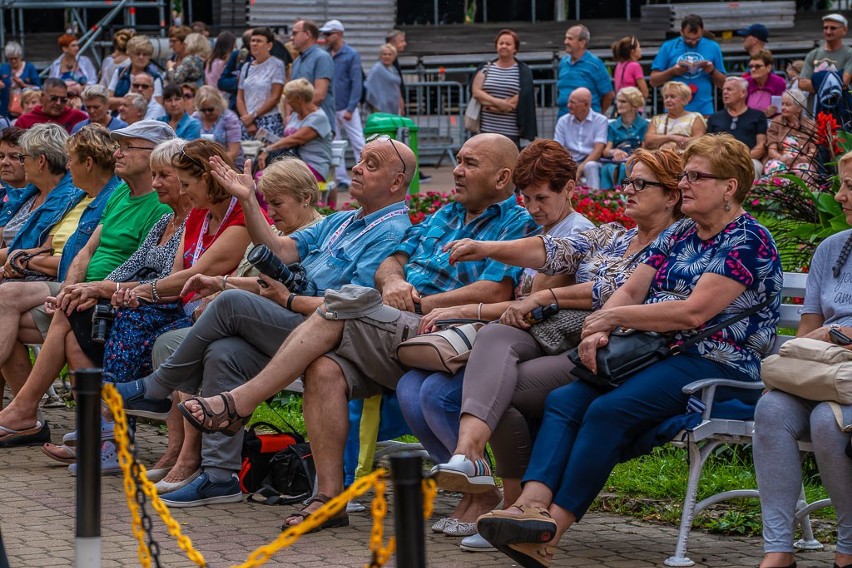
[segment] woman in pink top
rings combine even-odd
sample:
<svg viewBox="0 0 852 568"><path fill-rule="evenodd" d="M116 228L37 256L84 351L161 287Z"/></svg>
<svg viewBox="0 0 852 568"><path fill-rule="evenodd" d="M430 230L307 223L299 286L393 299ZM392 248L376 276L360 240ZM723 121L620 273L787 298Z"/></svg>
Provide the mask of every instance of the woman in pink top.
<svg viewBox="0 0 852 568"><path fill-rule="evenodd" d="M644 71L638 62L642 54L639 40L634 36L626 36L612 45L614 59L617 63L614 74L615 92L619 91L625 87L635 87L639 89L646 101L650 93L644 77Z"/></svg>
<svg viewBox="0 0 852 568"><path fill-rule="evenodd" d="M767 50L762 50L751 57L749 64L749 76L745 77L748 83L746 104L750 108L762 111L770 118L776 115L780 110L777 105L772 105L772 97L779 97L784 94L787 87L785 80L773 72L772 65L772 53Z"/></svg>
<svg viewBox="0 0 852 568"><path fill-rule="evenodd" d="M224 69L226 62L235 48L236 37L231 32L225 31L220 33L216 40L214 47L210 55L205 62L205 84L218 89L218 81ZM227 93L220 91L227 102L229 97Z"/></svg>

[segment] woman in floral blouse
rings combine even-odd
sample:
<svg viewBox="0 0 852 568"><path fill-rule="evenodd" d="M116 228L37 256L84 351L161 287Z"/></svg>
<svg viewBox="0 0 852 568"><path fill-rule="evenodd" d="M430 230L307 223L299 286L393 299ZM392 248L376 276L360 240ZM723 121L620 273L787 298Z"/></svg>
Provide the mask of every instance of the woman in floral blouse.
<svg viewBox="0 0 852 568"><path fill-rule="evenodd" d="M753 183L754 172L748 147L727 134L703 136L685 148L679 186L683 196L682 212L688 216L652 243L641 263L623 286L599 310L586 318L579 350L581 361L591 372L597 372L596 351L607 343L611 332L620 327L670 334L672 344L681 343L705 328L732 318L755 306L759 310L687 348L679 355L668 357L635 374L617 388L608 391L580 380L553 391L548 397L544 417L523 482L523 492L510 508L481 516L478 522L479 532L498 549L525 566L549 566L560 538L569 527L582 518L615 466L641 434L684 412L688 397L681 388L694 380L720 377L738 381L759 381L760 360L774 344L783 275L778 251L769 232L740 207Z"/></svg>

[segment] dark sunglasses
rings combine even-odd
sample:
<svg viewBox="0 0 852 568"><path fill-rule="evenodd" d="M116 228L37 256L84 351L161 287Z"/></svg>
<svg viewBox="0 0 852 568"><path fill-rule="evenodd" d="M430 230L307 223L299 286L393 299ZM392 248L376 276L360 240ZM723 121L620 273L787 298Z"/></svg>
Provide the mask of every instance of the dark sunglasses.
<svg viewBox="0 0 852 568"><path fill-rule="evenodd" d="M654 186L663 187L662 183L655 181L647 180L640 178L634 178L626 177L621 180L622 189L625 189L628 185L632 185L636 192L641 192L645 190L648 186Z"/></svg>
<svg viewBox="0 0 852 568"><path fill-rule="evenodd" d="M406 167L405 162L401 154L394 144L394 140L387 134L375 134L367 138L365 142L370 143L374 141L382 141L386 140L390 143L397 155L402 165L402 173L405 174L406 172Z"/></svg>
<svg viewBox="0 0 852 568"><path fill-rule="evenodd" d="M184 93L183 95L183 99L188 100L194 99L195 95L191 93Z"/></svg>
<svg viewBox="0 0 852 568"><path fill-rule="evenodd" d="M131 84L132 88L146 90L152 87L153 86L146 84L142 84L135 83Z"/></svg>
<svg viewBox="0 0 852 568"><path fill-rule="evenodd" d="M205 166L201 161L190 156L186 153L184 148L181 148L180 154L188 160L194 165L202 170L206 170Z"/></svg>
<svg viewBox="0 0 852 568"><path fill-rule="evenodd" d="M211 113L216 111L217 109L213 107L210 107L206 108L199 108L199 112L206 113Z"/></svg>
<svg viewBox="0 0 852 568"><path fill-rule="evenodd" d="M68 103L66 102L70 99L66 96L51 95L50 97L49 95L49 100L54 103L59 102L63 104Z"/></svg>

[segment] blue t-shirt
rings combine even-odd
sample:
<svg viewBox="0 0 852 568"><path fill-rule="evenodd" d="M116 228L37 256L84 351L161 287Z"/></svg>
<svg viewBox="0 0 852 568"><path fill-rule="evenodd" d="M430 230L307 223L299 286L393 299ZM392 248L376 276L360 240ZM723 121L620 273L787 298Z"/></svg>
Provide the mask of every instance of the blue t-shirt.
<svg viewBox="0 0 852 568"><path fill-rule="evenodd" d="M561 59L559 66L557 83L558 95L558 118L568 113L567 104L570 94L576 88L584 87L590 90L592 97L592 109L601 113L601 99L613 89L611 79L602 60L587 50L582 57L573 63L569 54Z"/></svg>
<svg viewBox="0 0 852 568"><path fill-rule="evenodd" d="M187 141L191 141L199 139L201 134L201 124L199 120L192 118L186 111L177 124L175 130L176 136ZM170 119L170 115L165 115L157 118L156 120L169 124Z"/></svg>
<svg viewBox="0 0 852 568"><path fill-rule="evenodd" d="M107 126L107 129L111 131L117 130L128 126L126 122L117 117L111 117L110 121ZM92 123L90 119L86 119L78 123L73 127L71 131L71 135L75 134L84 127Z"/></svg>
<svg viewBox="0 0 852 568"><path fill-rule="evenodd" d="M374 276L379 264L388 257L411 225L407 207L404 202L398 202L361 218L361 210L336 213L311 226L289 235L296 243L301 263L310 279L322 293L327 289L337 289L348 283L375 288Z"/></svg>
<svg viewBox="0 0 852 568"><path fill-rule="evenodd" d="M335 130L335 93L334 84L335 66L330 54L316 44L301 54L292 64L290 80L305 78L314 86L317 79L327 79L329 82L327 94L320 107L326 113L333 130Z"/></svg>
<svg viewBox="0 0 852 568"><path fill-rule="evenodd" d="M539 229L527 211L517 203L514 195L503 201L489 206L477 217L466 224L466 209L456 201L446 205L419 224L410 227L394 252L401 252L410 256L404 267L405 279L422 295L430 295L450 291L470 284L478 280L502 281L507 278L517 283L522 273L522 268L508 266L491 259L468 262L460 262L452 265L448 262L449 254L441 249L451 241L466 238L481 240L512 240L535 234Z"/></svg>
<svg viewBox="0 0 852 568"><path fill-rule="evenodd" d="M709 240L702 240L698 235L695 222L690 219L684 219L662 234L650 247L643 262L657 270L644 303L649 304L687 299L704 273L718 274L744 285L745 289L730 305L699 328L675 333L676 343L680 343L701 330L731 318L742 312L771 298L767 306L757 312L730 325L694 345L687 347L685 351L728 366L742 374L749 380L758 381L760 377L760 359L769 354L776 336L783 277L783 273L779 254L771 234L750 215L743 213Z"/></svg>
<svg viewBox="0 0 852 568"><path fill-rule="evenodd" d="M717 70L726 74L721 49L717 43L706 38L701 38L695 47L689 47L681 36L664 42L660 47L651 67L652 71L664 71L674 66L678 61L683 60L690 64L690 70L680 76L676 76L671 79L695 87L692 100L686 106L686 110L696 112L706 116L712 114L715 110L713 104L713 92L714 86L709 75L695 64L700 61L709 60Z"/></svg>

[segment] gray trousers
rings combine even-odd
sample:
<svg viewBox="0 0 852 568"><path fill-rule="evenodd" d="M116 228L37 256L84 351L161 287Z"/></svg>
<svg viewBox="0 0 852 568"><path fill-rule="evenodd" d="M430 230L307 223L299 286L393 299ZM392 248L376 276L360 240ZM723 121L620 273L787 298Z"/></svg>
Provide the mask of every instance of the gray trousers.
<svg viewBox="0 0 852 568"><path fill-rule="evenodd" d="M820 474L838 518L837 553L852 554L852 460L843 453L852 435L841 431L829 406L825 403L816 403L779 391L769 391L759 400L755 415L755 430L753 440L753 453L762 510L764 547L765 552L793 552L794 514L802 482L801 467L795 467L802 459L797 446L797 440L811 440ZM852 405L842 405L846 419L852 417Z"/></svg>
<svg viewBox="0 0 852 568"><path fill-rule="evenodd" d="M569 371L574 368L565 355L546 356L529 333L514 327L503 325L487 325L479 331L464 376L461 412L473 415L486 423L492 431L491 444L497 463L496 471L499 476L517 479L522 477L529 462L533 442L528 420L542 418L546 399L551 391L574 380Z"/></svg>
<svg viewBox="0 0 852 568"><path fill-rule="evenodd" d="M182 331L185 335L182 340L178 335L167 334L154 345L154 361L173 350L151 376L159 383L171 389L189 393L199 392L207 397L231 390L244 383L263 369L293 329L304 320L304 316L290 311L271 301L251 293L238 290L227 290L210 304L192 327ZM240 471L243 435L242 431L233 437L222 434L204 434L202 438L201 467L214 467Z"/></svg>

